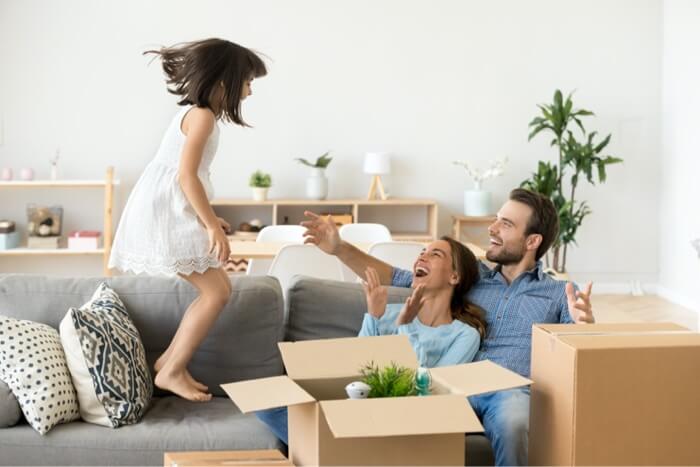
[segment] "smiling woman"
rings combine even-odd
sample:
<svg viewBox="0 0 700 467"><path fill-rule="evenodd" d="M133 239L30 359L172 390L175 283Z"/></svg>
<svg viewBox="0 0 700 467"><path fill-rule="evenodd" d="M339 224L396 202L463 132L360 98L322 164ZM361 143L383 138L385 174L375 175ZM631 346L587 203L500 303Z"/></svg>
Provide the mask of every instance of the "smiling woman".
<svg viewBox="0 0 700 467"><path fill-rule="evenodd" d="M462 244L449 237L444 237L431 243L420 253L414 264L413 293L404 304L387 304L388 296L387 287L381 285L378 271L371 267L366 268L364 286L368 310L364 317L359 337L399 334L407 336L418 358L419 366L426 368L455 365L472 361L476 355L485 334L486 324L480 309L468 303L465 298L468 291L479 278L477 259L471 251ZM257 416L286 444L288 439L287 408L279 408L256 412Z"/></svg>

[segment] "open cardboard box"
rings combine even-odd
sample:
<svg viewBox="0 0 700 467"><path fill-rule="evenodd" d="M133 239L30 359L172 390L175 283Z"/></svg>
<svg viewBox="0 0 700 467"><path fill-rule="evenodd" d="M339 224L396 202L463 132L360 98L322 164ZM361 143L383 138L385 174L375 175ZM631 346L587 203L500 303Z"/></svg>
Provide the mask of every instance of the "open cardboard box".
<svg viewBox="0 0 700 467"><path fill-rule="evenodd" d="M392 363L415 369L418 365L416 356L407 336L390 336L347 338L278 343L288 375L226 384L222 387L243 413L285 406L289 408L289 458L296 465L464 465L465 445L464 433L483 432L483 428L465 396L529 385L530 380L488 361L431 369L432 385L430 396L349 400L344 389L346 385L361 378L360 369L370 361L382 366Z"/></svg>
<svg viewBox="0 0 700 467"><path fill-rule="evenodd" d="M700 335L673 323L630 323L625 324L557 325L537 325L533 326L531 405L529 439L529 461L531 465L700 465Z"/></svg>

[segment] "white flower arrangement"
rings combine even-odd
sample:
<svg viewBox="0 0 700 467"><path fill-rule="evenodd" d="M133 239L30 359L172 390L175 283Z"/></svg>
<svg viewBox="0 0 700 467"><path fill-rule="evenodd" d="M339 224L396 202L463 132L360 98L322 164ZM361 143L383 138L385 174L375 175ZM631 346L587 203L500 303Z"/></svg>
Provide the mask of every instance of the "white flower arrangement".
<svg viewBox="0 0 700 467"><path fill-rule="evenodd" d="M453 161L453 164L461 166L464 168L467 174L474 182L474 189L477 191L481 191L482 182L486 180L500 176L504 173L505 167L509 159L506 158L496 162L483 171L480 171L472 167L468 162L460 161Z"/></svg>

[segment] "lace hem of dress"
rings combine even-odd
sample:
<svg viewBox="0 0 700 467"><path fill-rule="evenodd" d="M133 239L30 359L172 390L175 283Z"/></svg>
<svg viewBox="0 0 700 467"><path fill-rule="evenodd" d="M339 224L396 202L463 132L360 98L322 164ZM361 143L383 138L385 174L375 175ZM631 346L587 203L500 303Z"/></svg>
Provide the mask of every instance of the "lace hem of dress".
<svg viewBox="0 0 700 467"><path fill-rule="evenodd" d="M189 275L193 273L203 273L208 269L221 267L221 263L216 258L208 257L191 258L175 260L167 262L158 262L151 259L138 258L128 255L117 255L111 258L108 265L109 269L116 268L123 272L133 272L134 274L161 275L173 276L178 274Z"/></svg>

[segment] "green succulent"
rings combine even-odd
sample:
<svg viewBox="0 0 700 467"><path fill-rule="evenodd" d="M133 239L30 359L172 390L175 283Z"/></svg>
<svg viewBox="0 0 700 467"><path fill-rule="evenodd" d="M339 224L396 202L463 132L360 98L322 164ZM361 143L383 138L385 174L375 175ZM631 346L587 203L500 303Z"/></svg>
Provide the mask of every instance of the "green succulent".
<svg viewBox="0 0 700 467"><path fill-rule="evenodd" d="M263 172L257 169L251 176L249 182L249 186L253 187L262 188L267 188L271 187L272 182L271 175Z"/></svg>
<svg viewBox="0 0 700 467"><path fill-rule="evenodd" d="M415 371L409 368L400 366L393 362L389 366L381 368L372 362L370 362L361 369L362 381L370 387L369 398L393 397L411 396L416 395L415 378Z"/></svg>

